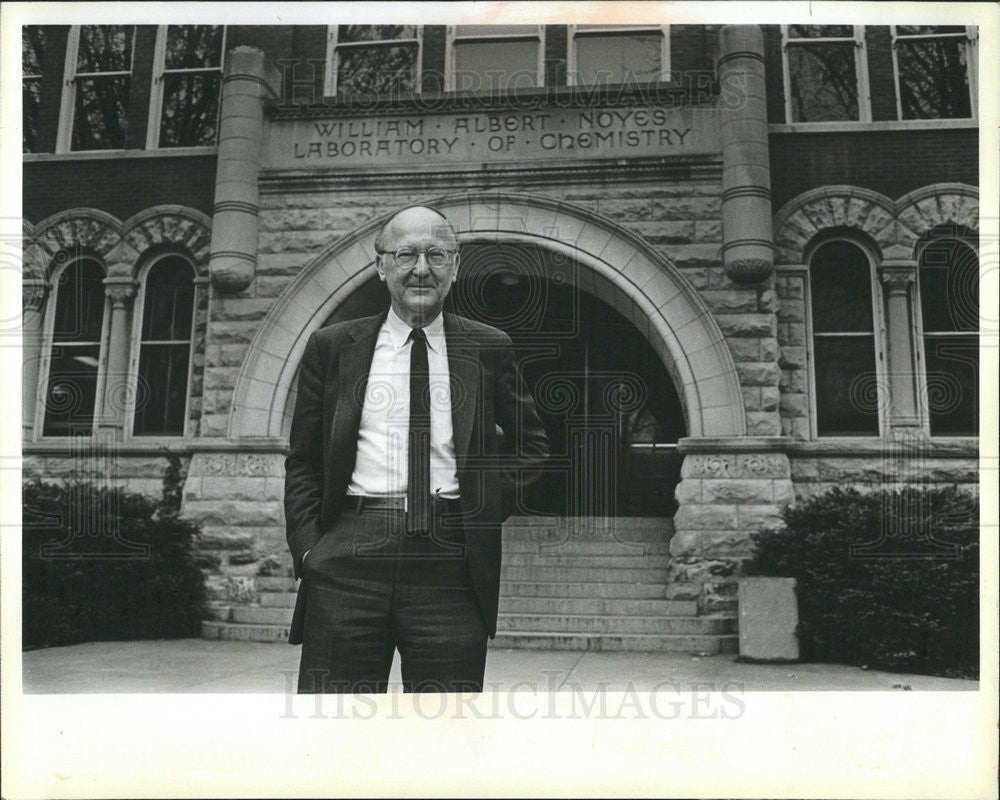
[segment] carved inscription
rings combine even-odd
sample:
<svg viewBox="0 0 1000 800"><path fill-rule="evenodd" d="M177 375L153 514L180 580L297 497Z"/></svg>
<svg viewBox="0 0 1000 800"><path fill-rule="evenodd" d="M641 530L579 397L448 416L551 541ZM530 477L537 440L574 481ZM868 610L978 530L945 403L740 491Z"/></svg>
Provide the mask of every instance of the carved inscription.
<svg viewBox="0 0 1000 800"><path fill-rule="evenodd" d="M266 167L274 168L385 166L411 164L510 161L674 155L718 151L717 134L711 113L702 109L653 107L647 108L583 109L524 112L493 112L415 116L326 119L278 119L271 122Z"/></svg>

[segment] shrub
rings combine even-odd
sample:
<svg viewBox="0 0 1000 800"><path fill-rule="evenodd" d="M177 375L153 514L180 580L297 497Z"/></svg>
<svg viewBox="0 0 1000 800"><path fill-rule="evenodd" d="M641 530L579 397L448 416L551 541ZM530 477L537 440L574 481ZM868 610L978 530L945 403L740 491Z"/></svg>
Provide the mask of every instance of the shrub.
<svg viewBox="0 0 1000 800"><path fill-rule="evenodd" d="M801 655L806 660L839 662L894 670L968 677L978 675L979 649L979 498L951 487L940 489L909 489L868 493L838 488L784 511L784 528L754 534L756 554L745 566L746 574L796 578L800 621L798 630Z"/></svg>
<svg viewBox="0 0 1000 800"><path fill-rule="evenodd" d="M98 487L82 481L57 486L34 478L23 483L23 645L25 649L91 641L198 636L205 598L204 578L194 559L193 548L198 526L177 517L177 464L173 464L165 479L163 498L159 501L120 488Z"/></svg>

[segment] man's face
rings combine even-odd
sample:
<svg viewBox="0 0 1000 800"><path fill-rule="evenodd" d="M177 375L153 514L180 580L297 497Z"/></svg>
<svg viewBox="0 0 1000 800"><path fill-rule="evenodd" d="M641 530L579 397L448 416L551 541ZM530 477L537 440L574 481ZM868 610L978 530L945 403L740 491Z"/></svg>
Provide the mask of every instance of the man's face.
<svg viewBox="0 0 1000 800"><path fill-rule="evenodd" d="M391 297L393 310L410 325L423 325L431 320L441 311L446 297L457 274L458 264L457 243L452 232L440 216L424 208L408 209L397 216L386 233L383 249L388 251L377 258L377 269L381 280L385 282ZM417 254L416 262L411 268L398 264L393 254L407 248ZM443 265L435 266L429 263L427 251L433 249L448 251L448 257Z"/></svg>

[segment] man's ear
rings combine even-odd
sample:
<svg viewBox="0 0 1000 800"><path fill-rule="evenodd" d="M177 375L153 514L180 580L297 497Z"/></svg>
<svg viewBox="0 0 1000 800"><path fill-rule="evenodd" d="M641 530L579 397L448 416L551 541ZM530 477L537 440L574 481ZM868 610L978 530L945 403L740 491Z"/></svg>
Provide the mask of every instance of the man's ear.
<svg viewBox="0 0 1000 800"><path fill-rule="evenodd" d="M384 255L380 253L376 255L376 267L379 278L381 282L385 283L386 279L383 263Z"/></svg>
<svg viewBox="0 0 1000 800"><path fill-rule="evenodd" d="M453 280L457 279L458 274L459 270L460 260L460 253L456 252L454 256L453 273Z"/></svg>

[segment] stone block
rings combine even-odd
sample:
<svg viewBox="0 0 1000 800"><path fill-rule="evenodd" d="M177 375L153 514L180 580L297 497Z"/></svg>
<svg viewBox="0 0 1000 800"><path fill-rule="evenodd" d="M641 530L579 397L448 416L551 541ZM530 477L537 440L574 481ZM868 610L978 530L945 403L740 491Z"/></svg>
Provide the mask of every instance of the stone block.
<svg viewBox="0 0 1000 800"><path fill-rule="evenodd" d="M786 393L781 395L780 406L781 412L784 416L793 417L808 417L809 409L807 395L799 393Z"/></svg>
<svg viewBox="0 0 1000 800"><path fill-rule="evenodd" d="M726 343L732 353L734 361L739 362L755 362L761 360L761 354L760 339L752 338L746 339L728 339Z"/></svg>
<svg viewBox="0 0 1000 800"><path fill-rule="evenodd" d="M721 221L715 220L707 221L695 221L695 241L700 242L715 242L717 243L722 241L722 230Z"/></svg>
<svg viewBox="0 0 1000 800"><path fill-rule="evenodd" d="M772 289L763 289L760 293L758 300L758 310L762 312L776 312L780 306L776 292Z"/></svg>
<svg viewBox="0 0 1000 800"><path fill-rule="evenodd" d="M784 368L805 368L807 359L806 348L800 345L787 344L783 343L780 350L779 365Z"/></svg>
<svg viewBox="0 0 1000 800"><path fill-rule="evenodd" d="M757 660L798 660L799 652L796 630L798 623L797 600L795 594L796 581L792 578L757 578L740 578L738 586L740 657Z"/></svg>
<svg viewBox="0 0 1000 800"><path fill-rule="evenodd" d="M702 481L697 479L685 478L677 486L675 490L675 497L679 504L696 503L700 502L702 490Z"/></svg>
<svg viewBox="0 0 1000 800"><path fill-rule="evenodd" d="M708 306L715 312L728 314L754 312L758 311L758 304L756 292L752 290L735 288L726 290L705 290L700 293Z"/></svg>
<svg viewBox="0 0 1000 800"><path fill-rule="evenodd" d="M721 314L714 315L724 336L737 338L760 337L772 337L776 335L776 321L774 316L770 314L753 313L739 314Z"/></svg>
<svg viewBox="0 0 1000 800"><path fill-rule="evenodd" d="M737 507L739 529L746 531L757 531L769 528L782 526L783 520L779 510L775 505L768 504L766 505L742 505Z"/></svg>
<svg viewBox="0 0 1000 800"><path fill-rule="evenodd" d="M697 219L708 220L719 219L721 215L721 196L694 196L690 197L670 198L654 198L651 203L650 212L653 218L685 220Z"/></svg>
<svg viewBox="0 0 1000 800"><path fill-rule="evenodd" d="M735 530L739 528L737 513L737 507L732 505L715 505L683 504L674 515L674 525L676 530L701 530L712 529Z"/></svg>
<svg viewBox="0 0 1000 800"><path fill-rule="evenodd" d="M778 387L774 386L765 386L759 388L760 396L760 411L773 411L778 408L780 393Z"/></svg>
<svg viewBox="0 0 1000 800"><path fill-rule="evenodd" d="M747 435L754 436L773 436L780 434L780 418L778 414L772 411L748 411L746 415Z"/></svg>
<svg viewBox="0 0 1000 800"><path fill-rule="evenodd" d="M253 578L249 576L245 577L235 576L214 575L206 577L206 586L209 599L217 601L227 601L239 603L257 603L258 595Z"/></svg>
<svg viewBox="0 0 1000 800"><path fill-rule="evenodd" d="M761 388L755 386L747 387L745 386L741 388L741 393L743 397L745 411L761 411Z"/></svg>
<svg viewBox="0 0 1000 800"><path fill-rule="evenodd" d="M760 340L760 360L766 362L777 361L779 356L779 347L776 337L762 337Z"/></svg>
<svg viewBox="0 0 1000 800"><path fill-rule="evenodd" d="M780 370L776 362L743 362L735 364L742 386L777 386L780 378Z"/></svg>
<svg viewBox="0 0 1000 800"><path fill-rule="evenodd" d="M735 478L729 479L706 480L702 482L702 502L716 504L763 504L773 502L773 479L757 479Z"/></svg>

